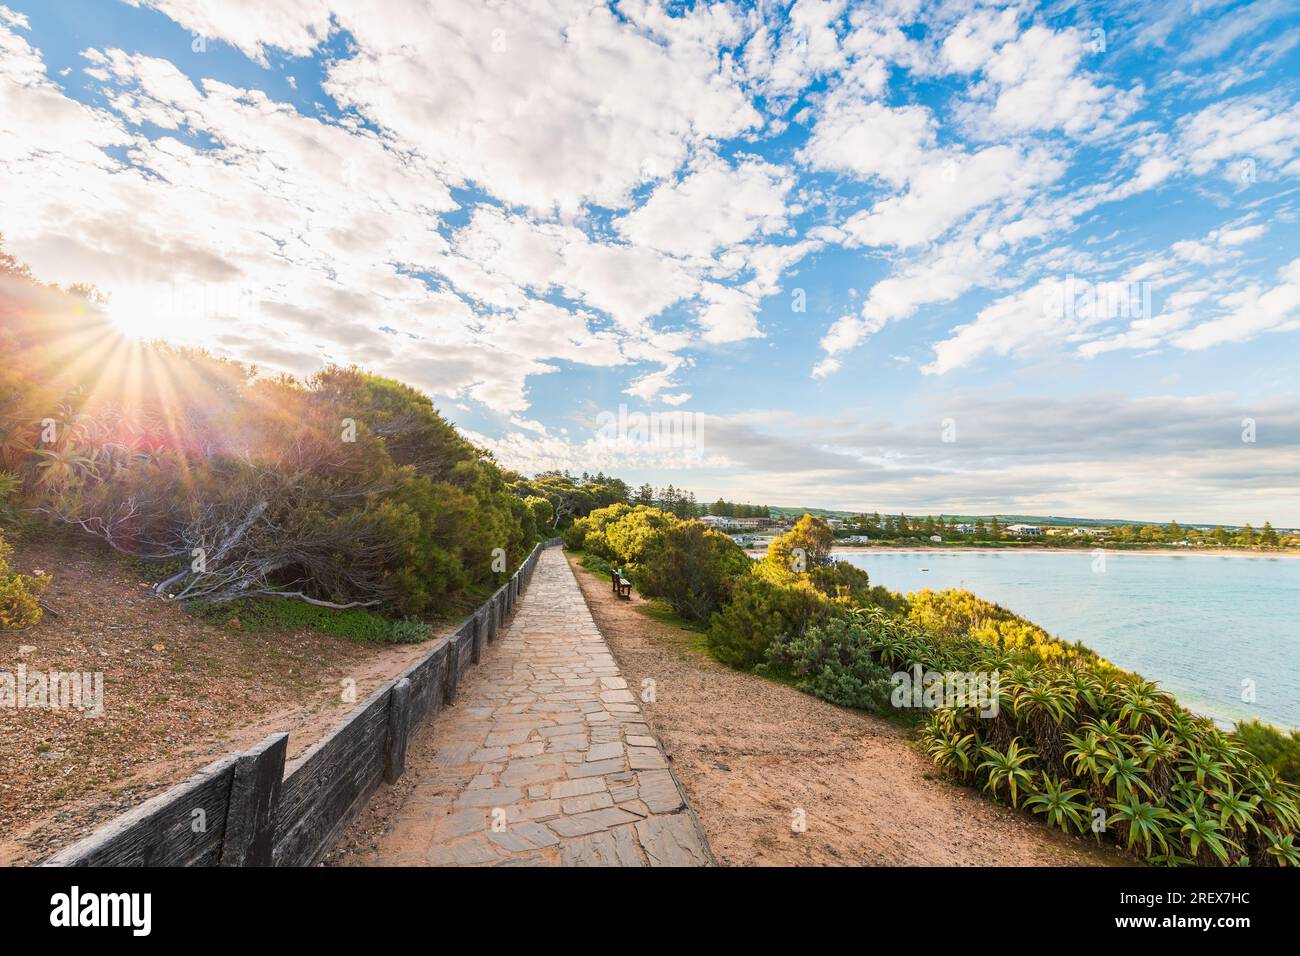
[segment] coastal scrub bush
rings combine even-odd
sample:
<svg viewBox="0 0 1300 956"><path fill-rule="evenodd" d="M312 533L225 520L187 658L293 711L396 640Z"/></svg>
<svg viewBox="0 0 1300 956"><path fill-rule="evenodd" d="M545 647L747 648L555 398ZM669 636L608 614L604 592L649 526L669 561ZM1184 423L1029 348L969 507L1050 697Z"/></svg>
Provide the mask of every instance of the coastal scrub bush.
<svg viewBox="0 0 1300 956"><path fill-rule="evenodd" d="M40 596L50 581L46 575L28 575L17 573L10 568L9 561L13 553L12 548L0 533L0 629L23 629L39 623L42 613L39 603Z"/></svg>
<svg viewBox="0 0 1300 956"><path fill-rule="evenodd" d="M1233 732L1233 737L1242 747L1276 772L1281 780L1300 785L1300 731L1293 730L1288 733L1262 721L1251 720L1238 723Z"/></svg>
<svg viewBox="0 0 1300 956"><path fill-rule="evenodd" d="M607 526L618 521L633 511L633 506L617 503L606 507L594 510L587 516L575 522L571 529L565 532L566 546L587 551L611 562L619 562L623 560L606 536Z"/></svg>
<svg viewBox="0 0 1300 956"><path fill-rule="evenodd" d="M895 613L907 613L908 603L906 597L879 586L871 586L868 572L848 562L836 560L822 566L811 568L808 572L809 579L815 588L835 600L856 607L878 606Z"/></svg>
<svg viewBox="0 0 1300 956"><path fill-rule="evenodd" d="M825 520L806 513L795 522L790 531L776 538L769 546L765 561L789 570L794 566L796 548L800 552L805 569L821 568L831 564L831 552L834 541L834 533Z"/></svg>
<svg viewBox="0 0 1300 956"><path fill-rule="evenodd" d="M680 519L659 509L645 506L636 506L620 518L605 525L604 538L617 561L623 564L629 573L635 573L636 568L644 562L646 554L665 530L680 524Z"/></svg>
<svg viewBox="0 0 1300 956"><path fill-rule="evenodd" d="M805 580L796 580L786 583L776 583L761 575L757 568L734 582L731 601L712 617L706 643L712 655L721 662L743 670L751 669L766 659L768 648L777 640L790 640L802 636L808 628L824 621L834 613L834 604Z"/></svg>
<svg viewBox="0 0 1300 956"><path fill-rule="evenodd" d="M1032 651L1041 661L1062 663L1076 658L1091 662L1100 660L1094 652L1080 644L1069 644L1047 633L1044 629L1000 606L981 599L969 591L958 589L947 589L937 592L926 589L908 596L906 613L910 620L925 631L947 637L966 636L1006 651Z"/></svg>
<svg viewBox="0 0 1300 956"><path fill-rule="evenodd" d="M528 495L523 498L523 502L531 513L537 537L540 540L550 537L554 513L554 508L550 501L545 498L534 495Z"/></svg>
<svg viewBox="0 0 1300 956"><path fill-rule="evenodd" d="M678 615L688 620L706 621L728 598L734 581L749 573L751 561L729 536L707 528L698 521L677 522L646 537L637 576L637 582L643 596L664 598ZM631 515L610 529L612 539L614 531L632 520Z"/></svg>
<svg viewBox="0 0 1300 956"><path fill-rule="evenodd" d="M769 664L796 677L799 689L839 705L880 713L890 713L891 671L876 659L865 639L865 629L862 622L853 618L839 617L809 628L803 635L784 642L774 642L767 651Z"/></svg>
<svg viewBox="0 0 1300 956"><path fill-rule="evenodd" d="M1104 820L1102 834L1154 863L1165 865L1300 865L1300 851L1293 842L1300 823L1300 793L1206 718L1191 714L1153 684L1134 675L1117 676L1093 666L1042 664L1004 668L1000 671L1000 708L995 717L982 717L970 707L939 707L922 737L934 762L961 780L997 795L1013 773L1038 812L1054 806L1062 811L1048 818L1067 831L1084 830L1083 821ZM1060 807L1069 790L1070 811Z"/></svg>
<svg viewBox="0 0 1300 956"><path fill-rule="evenodd" d="M253 369L194 350L149 342L140 360L100 367L63 361L75 336L109 334L92 326L103 317L46 294L37 307L0 308L0 336L7 362L0 372L0 467L16 476L24 513L73 526L158 569L157 595L189 603L220 603L265 595L342 608L364 607L394 617L447 609L501 583L499 554L504 550L508 572L521 561L552 514L549 501L526 501L515 495L490 455L463 438L422 393L398 382L351 368L328 367L308 380L256 375Z"/></svg>

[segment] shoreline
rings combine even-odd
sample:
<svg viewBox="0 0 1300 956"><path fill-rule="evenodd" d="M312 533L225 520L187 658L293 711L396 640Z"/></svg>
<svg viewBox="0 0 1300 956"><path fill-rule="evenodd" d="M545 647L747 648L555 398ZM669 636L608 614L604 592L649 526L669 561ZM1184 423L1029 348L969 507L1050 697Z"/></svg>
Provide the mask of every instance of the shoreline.
<svg viewBox="0 0 1300 956"><path fill-rule="evenodd" d="M873 552L900 554L935 555L980 553L987 554L1023 553L1028 554L1074 554L1086 557L1098 549L1070 548L1021 547L1017 546L985 547L953 545L910 545L883 544L838 546L832 549L832 556L869 554ZM1102 548L1108 557L1126 554L1209 558L1300 559L1300 551L1269 551L1257 549L1210 549L1148 548ZM1199 699L1191 702L1184 701L1183 705L1193 713L1210 719L1222 729L1231 730L1242 721L1257 720L1286 732L1298 729L1258 715L1228 716L1214 712L1220 705ZM765 554L765 550L746 549L746 555L760 560Z"/></svg>
<svg viewBox="0 0 1300 956"><path fill-rule="evenodd" d="M1131 554L1180 556L1187 557L1232 557L1300 559L1300 551L1271 551L1256 549L1197 549L1167 548L1117 548L1113 547L1093 548L997 547L962 546L949 544L928 546L918 545L865 545L835 546L832 552L845 553L897 552L932 553L971 553L1090 554L1096 550L1104 550L1108 556Z"/></svg>

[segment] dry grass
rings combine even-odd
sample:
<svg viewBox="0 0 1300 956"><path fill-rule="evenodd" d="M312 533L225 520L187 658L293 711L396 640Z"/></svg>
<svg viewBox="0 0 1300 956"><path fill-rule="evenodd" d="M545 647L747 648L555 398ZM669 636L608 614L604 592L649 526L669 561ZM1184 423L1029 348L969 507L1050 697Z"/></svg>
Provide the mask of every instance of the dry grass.
<svg viewBox="0 0 1300 956"><path fill-rule="evenodd" d="M354 705L341 699L340 680L355 679L358 701L424 650L431 642L379 648L309 631L252 634L198 620L180 608L160 602L130 562L86 542L25 542L17 548L15 565L25 571L43 569L54 575L42 601L56 613L26 631L0 631L0 670L15 672L21 662L29 671L103 672L104 716L94 719L69 710L0 708L0 864L30 863L90 831L98 824L185 777L222 754L277 730L290 730L290 757L302 751Z"/></svg>

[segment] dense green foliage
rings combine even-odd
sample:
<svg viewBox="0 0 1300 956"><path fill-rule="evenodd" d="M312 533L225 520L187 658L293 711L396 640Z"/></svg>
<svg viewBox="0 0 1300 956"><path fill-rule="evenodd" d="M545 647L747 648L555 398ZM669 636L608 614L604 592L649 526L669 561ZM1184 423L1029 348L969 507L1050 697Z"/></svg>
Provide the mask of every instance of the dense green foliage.
<svg viewBox="0 0 1300 956"><path fill-rule="evenodd" d="M1242 746L1274 770L1281 779L1291 783L1300 784L1300 731L1284 732L1273 726L1259 721L1247 721L1237 724L1233 734Z"/></svg>
<svg viewBox="0 0 1300 956"><path fill-rule="evenodd" d="M800 689L837 704L878 713L886 713L890 703L891 689L891 671L880 663L860 638L858 624L844 617L828 619L823 625L808 628L802 636L774 643L766 650L770 664L794 675Z"/></svg>
<svg viewBox="0 0 1300 956"><path fill-rule="evenodd" d="M653 536L642 551L639 581L641 592L649 597L663 597L677 615L689 620L705 621L728 599L732 582L748 573L750 560L729 536L706 528L697 521L683 521L665 528Z"/></svg>
<svg viewBox="0 0 1300 956"><path fill-rule="evenodd" d="M518 496L490 455L465 440L423 394L401 383L352 368L329 367L307 380L260 377L253 369L197 351L124 341L86 303L23 281L6 283L0 302L0 468L18 479L13 497L27 517L73 525L158 568L157 593L189 603L219 603L267 594L399 616L452 612L501 583L540 537L549 536L555 508L545 496Z"/></svg>
<svg viewBox="0 0 1300 956"><path fill-rule="evenodd" d="M804 515L789 532L772 542L765 557L753 565L750 575L736 586L734 600L713 617L708 638L711 651L721 661L746 670L763 662L772 644L802 639L810 629L859 606L887 606L898 610L907 602L883 588L873 588L865 571L830 557L833 535L824 520Z"/></svg>
<svg viewBox="0 0 1300 956"><path fill-rule="evenodd" d="M617 504L593 511L564 532L566 547L584 550L604 569L617 566L624 576L634 581L645 596L663 598L676 614L688 621L705 621L730 598L736 580L749 575L751 561L729 536L709 529L695 520L681 520L660 509L639 505Z"/></svg>
<svg viewBox="0 0 1300 956"><path fill-rule="evenodd" d="M1070 645L1050 635L1040 627L1000 606L984 600L965 590L951 589L936 592L926 589L908 596L908 619L929 633L949 637L965 635L1004 651L1030 651L1042 661L1060 663L1077 660L1089 663L1100 660L1094 652L1080 644Z"/></svg>
<svg viewBox="0 0 1300 956"><path fill-rule="evenodd" d="M713 617L707 637L709 650L719 661L740 669L751 669L765 660L769 649L775 642L797 639L813 627L829 619L834 613L833 602L805 581L779 583L755 570L737 582L733 591L733 600Z"/></svg>

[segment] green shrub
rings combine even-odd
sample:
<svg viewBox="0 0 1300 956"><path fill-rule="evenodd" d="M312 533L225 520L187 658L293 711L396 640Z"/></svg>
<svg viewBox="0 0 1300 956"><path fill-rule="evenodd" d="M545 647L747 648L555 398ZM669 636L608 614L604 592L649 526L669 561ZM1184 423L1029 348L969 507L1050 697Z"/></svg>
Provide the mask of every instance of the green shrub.
<svg viewBox="0 0 1300 956"><path fill-rule="evenodd" d="M632 506L625 504L615 504L607 507L594 510L589 515L575 523L574 528L582 527L580 532L566 532L566 544L572 540L573 547L582 549L618 564L624 560L606 537L607 526L619 520L633 511Z"/></svg>
<svg viewBox="0 0 1300 956"><path fill-rule="evenodd" d="M553 505L545 498L534 495L527 495L523 500L532 516L538 538L543 540L552 536L552 527L554 515Z"/></svg>
<svg viewBox="0 0 1300 956"><path fill-rule="evenodd" d="M1069 644L1047 633L1044 629L1000 606L984 600L967 590L947 589L937 592L926 589L908 596L906 607L909 620L927 632L946 637L966 636L1005 651L1027 651L1046 662L1065 663L1072 660L1095 662L1102 660L1094 652L1080 644Z"/></svg>
<svg viewBox="0 0 1300 956"><path fill-rule="evenodd" d="M597 574L607 578L611 575L612 565L604 559L596 555L588 553L583 553L580 562L583 567Z"/></svg>
<svg viewBox="0 0 1300 956"><path fill-rule="evenodd" d="M636 579L640 592L647 597L663 597L680 617L694 621L707 620L728 598L734 581L748 573L752 562L728 535L707 528L698 521L680 522L652 533L628 536L645 544L639 554L641 560ZM610 539L614 540L614 531L633 521L632 515L610 528Z"/></svg>
<svg viewBox="0 0 1300 956"><path fill-rule="evenodd" d="M1281 780L1300 785L1300 730L1285 732L1274 726L1257 720L1239 722L1232 734L1237 743L1275 771Z"/></svg>
<svg viewBox="0 0 1300 956"><path fill-rule="evenodd" d="M834 534L825 520L806 513L794 523L791 530L775 539L769 546L768 553L764 560L772 563L785 570L793 570L796 549L801 552L803 571L830 565Z"/></svg>
<svg viewBox="0 0 1300 956"><path fill-rule="evenodd" d="M561 535L566 549L572 551L585 551L587 525L580 519L564 529Z"/></svg>
<svg viewBox="0 0 1300 956"><path fill-rule="evenodd" d="M13 553L11 547L0 533L0 629L23 629L39 623L42 613L39 603L40 596L49 583L49 577L44 575L24 575L11 570L8 562Z"/></svg>
<svg viewBox="0 0 1300 956"><path fill-rule="evenodd" d="M768 649L768 663L795 676L800 689L839 705L885 714L894 714L890 704L892 672L877 661L865 639L865 629L861 622L848 618L833 618L820 625L811 627L802 636L786 641L776 641Z"/></svg>
<svg viewBox="0 0 1300 956"><path fill-rule="evenodd" d="M504 550L507 572L517 566L538 536L538 518L551 514L548 501L524 501L511 492L499 467L441 416L428 397L403 384L351 368L328 367L307 381L257 376L243 365L157 343L146 345L138 382L109 377L101 386L61 361L47 329L36 323L0 329L6 357L22 374L0 369L0 469L18 476L24 506L90 533L136 558L157 563L159 592L187 603L205 604L282 593L401 616L453 608L464 598L503 581L497 557ZM57 442L43 446L30 424L49 417L57 423ZM195 551L202 552L201 567L189 564ZM0 498L12 483L0 480Z"/></svg>
<svg viewBox="0 0 1300 956"><path fill-rule="evenodd" d="M625 568L629 574L634 574L639 566L645 561L648 550L654 547L663 532L680 524L679 518L658 509L642 506L636 506L616 520L606 524L603 530L604 539L607 543L611 557Z"/></svg>
<svg viewBox="0 0 1300 956"><path fill-rule="evenodd" d="M789 640L802 636L808 628L829 618L834 611L831 601L805 581L778 584L752 572L737 580L732 590L732 600L711 618L707 641L710 652L719 661L743 670L749 670L765 660L768 648L776 639Z"/></svg>
<svg viewBox="0 0 1300 956"><path fill-rule="evenodd" d="M872 586L867 572L848 562L835 560L824 565L810 568L808 572L809 579L815 588L830 597L856 607L878 606L895 613L907 613L908 603L906 597L879 586Z"/></svg>

